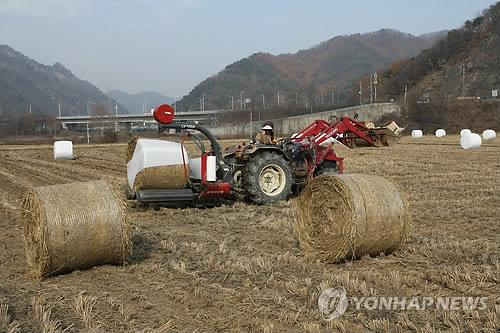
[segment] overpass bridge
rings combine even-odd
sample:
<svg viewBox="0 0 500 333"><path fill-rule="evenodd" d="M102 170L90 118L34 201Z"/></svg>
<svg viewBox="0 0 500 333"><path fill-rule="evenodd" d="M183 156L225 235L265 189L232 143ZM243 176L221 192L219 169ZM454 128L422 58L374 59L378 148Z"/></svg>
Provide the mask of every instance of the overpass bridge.
<svg viewBox="0 0 500 333"><path fill-rule="evenodd" d="M116 124L126 124L128 128L134 123L156 123L151 113L145 113L143 114L126 114L104 115L100 116L92 115L64 116L59 116L56 118L63 127L77 127L80 125L94 124L98 123L101 124L105 123ZM181 112L177 112L175 120L194 121L210 126L217 126L217 114L224 111L218 110L212 110L210 111L201 111Z"/></svg>

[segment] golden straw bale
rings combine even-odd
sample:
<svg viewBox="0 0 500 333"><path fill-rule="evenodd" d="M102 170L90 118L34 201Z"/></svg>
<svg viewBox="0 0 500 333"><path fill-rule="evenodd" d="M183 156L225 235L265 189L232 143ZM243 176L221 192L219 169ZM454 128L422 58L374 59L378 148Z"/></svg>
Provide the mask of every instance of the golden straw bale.
<svg viewBox="0 0 500 333"><path fill-rule="evenodd" d="M134 183L134 191L150 189L155 189L168 188L172 189L185 188L188 182L189 172L189 166L180 164L178 165L172 165L153 167L149 167L142 170L137 174Z"/></svg>
<svg viewBox="0 0 500 333"><path fill-rule="evenodd" d="M37 187L30 190L23 195L21 205L23 230L26 246L26 254L29 273L33 277L39 279L50 275L82 269L104 264L116 264L125 261L131 252L131 229L126 217L126 209L124 201L117 192L105 181L86 182Z"/></svg>
<svg viewBox="0 0 500 333"><path fill-rule="evenodd" d="M400 247L406 239L408 230L409 216L407 205L395 185L381 177L369 175L347 174L343 175L328 175L319 177L312 180L293 204L297 220L294 226L301 248L306 251L316 254L326 262L336 262L343 259L360 257L364 255L376 255L380 253L389 253Z"/></svg>

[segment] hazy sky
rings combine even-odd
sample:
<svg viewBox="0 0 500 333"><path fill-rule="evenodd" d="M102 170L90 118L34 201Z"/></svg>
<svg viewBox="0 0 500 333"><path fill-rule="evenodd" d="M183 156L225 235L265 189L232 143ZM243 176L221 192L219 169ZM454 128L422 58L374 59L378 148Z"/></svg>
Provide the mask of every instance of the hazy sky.
<svg viewBox="0 0 500 333"><path fill-rule="evenodd" d="M313 46L337 35L373 31L383 28L392 28L417 35L423 33L459 27L465 20L476 17L495 0L306 0L68 0L0 0L0 44L7 44L39 62L50 64L59 61L81 78L88 80L103 90L118 89L131 93L152 90L171 96L181 96L188 93L196 84L223 69L226 65L257 52L290 53Z"/></svg>

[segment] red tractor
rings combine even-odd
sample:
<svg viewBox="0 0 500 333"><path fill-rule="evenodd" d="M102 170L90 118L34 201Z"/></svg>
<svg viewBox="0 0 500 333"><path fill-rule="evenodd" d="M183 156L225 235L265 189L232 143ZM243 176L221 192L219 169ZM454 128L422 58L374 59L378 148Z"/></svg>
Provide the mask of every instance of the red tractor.
<svg viewBox="0 0 500 333"><path fill-rule="evenodd" d="M197 138L196 132L203 134L204 138L195 139L201 151L201 179L189 179L185 188L177 190L165 189L150 189L137 191L134 196L141 203L153 206L182 203L185 205L206 206L241 197L256 204L266 204L285 199L300 192L310 179L325 173L343 173L344 167L343 158L338 156L333 149L334 143L341 143L351 147L361 142L373 146L386 145L390 142L385 136L394 134L390 131L369 128L363 123L349 117L345 117L333 123L320 119L289 138L282 139L273 144L265 144L251 143L233 146L222 151L218 142L208 129L193 122L174 121L173 109L164 105L156 108L153 114L160 132L173 129L178 131L187 132ZM216 177L210 181L206 178L207 168L207 160L211 157L216 159ZM206 149L203 142L208 140L210 147Z"/></svg>

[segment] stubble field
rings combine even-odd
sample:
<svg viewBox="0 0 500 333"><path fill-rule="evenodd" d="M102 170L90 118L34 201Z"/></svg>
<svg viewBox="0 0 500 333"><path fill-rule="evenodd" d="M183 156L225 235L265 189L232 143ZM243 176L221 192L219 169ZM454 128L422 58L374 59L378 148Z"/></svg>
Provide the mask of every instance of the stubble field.
<svg viewBox="0 0 500 333"><path fill-rule="evenodd" d="M53 161L51 146L0 146L0 331L23 332L101 332L240 331L244 332L323 331L342 332L365 331L381 332L496 331L500 325L500 286L500 140L492 141L475 151L463 151L458 144L458 136L441 139L427 137L417 142L405 137L399 145L379 149L363 148L351 150L338 146L338 153L345 158L346 172L380 175L399 184L408 198L412 219L411 233L406 246L395 254L335 264L326 264L301 252L292 230L293 216L289 202L260 207L240 203L212 209L173 209L149 210L129 204L128 215L134 229L134 250L129 264L122 266L104 266L49 278L41 282L33 281L26 277L23 239L17 209L20 194L28 187L104 178L120 184L125 182L126 170L125 157L126 145L76 146L77 161ZM323 289L344 286L349 297L378 296L407 298L448 296L487 297L487 309L448 311L431 307L421 310L356 309L352 303L344 315L332 321L325 321L318 310L317 299Z"/></svg>

